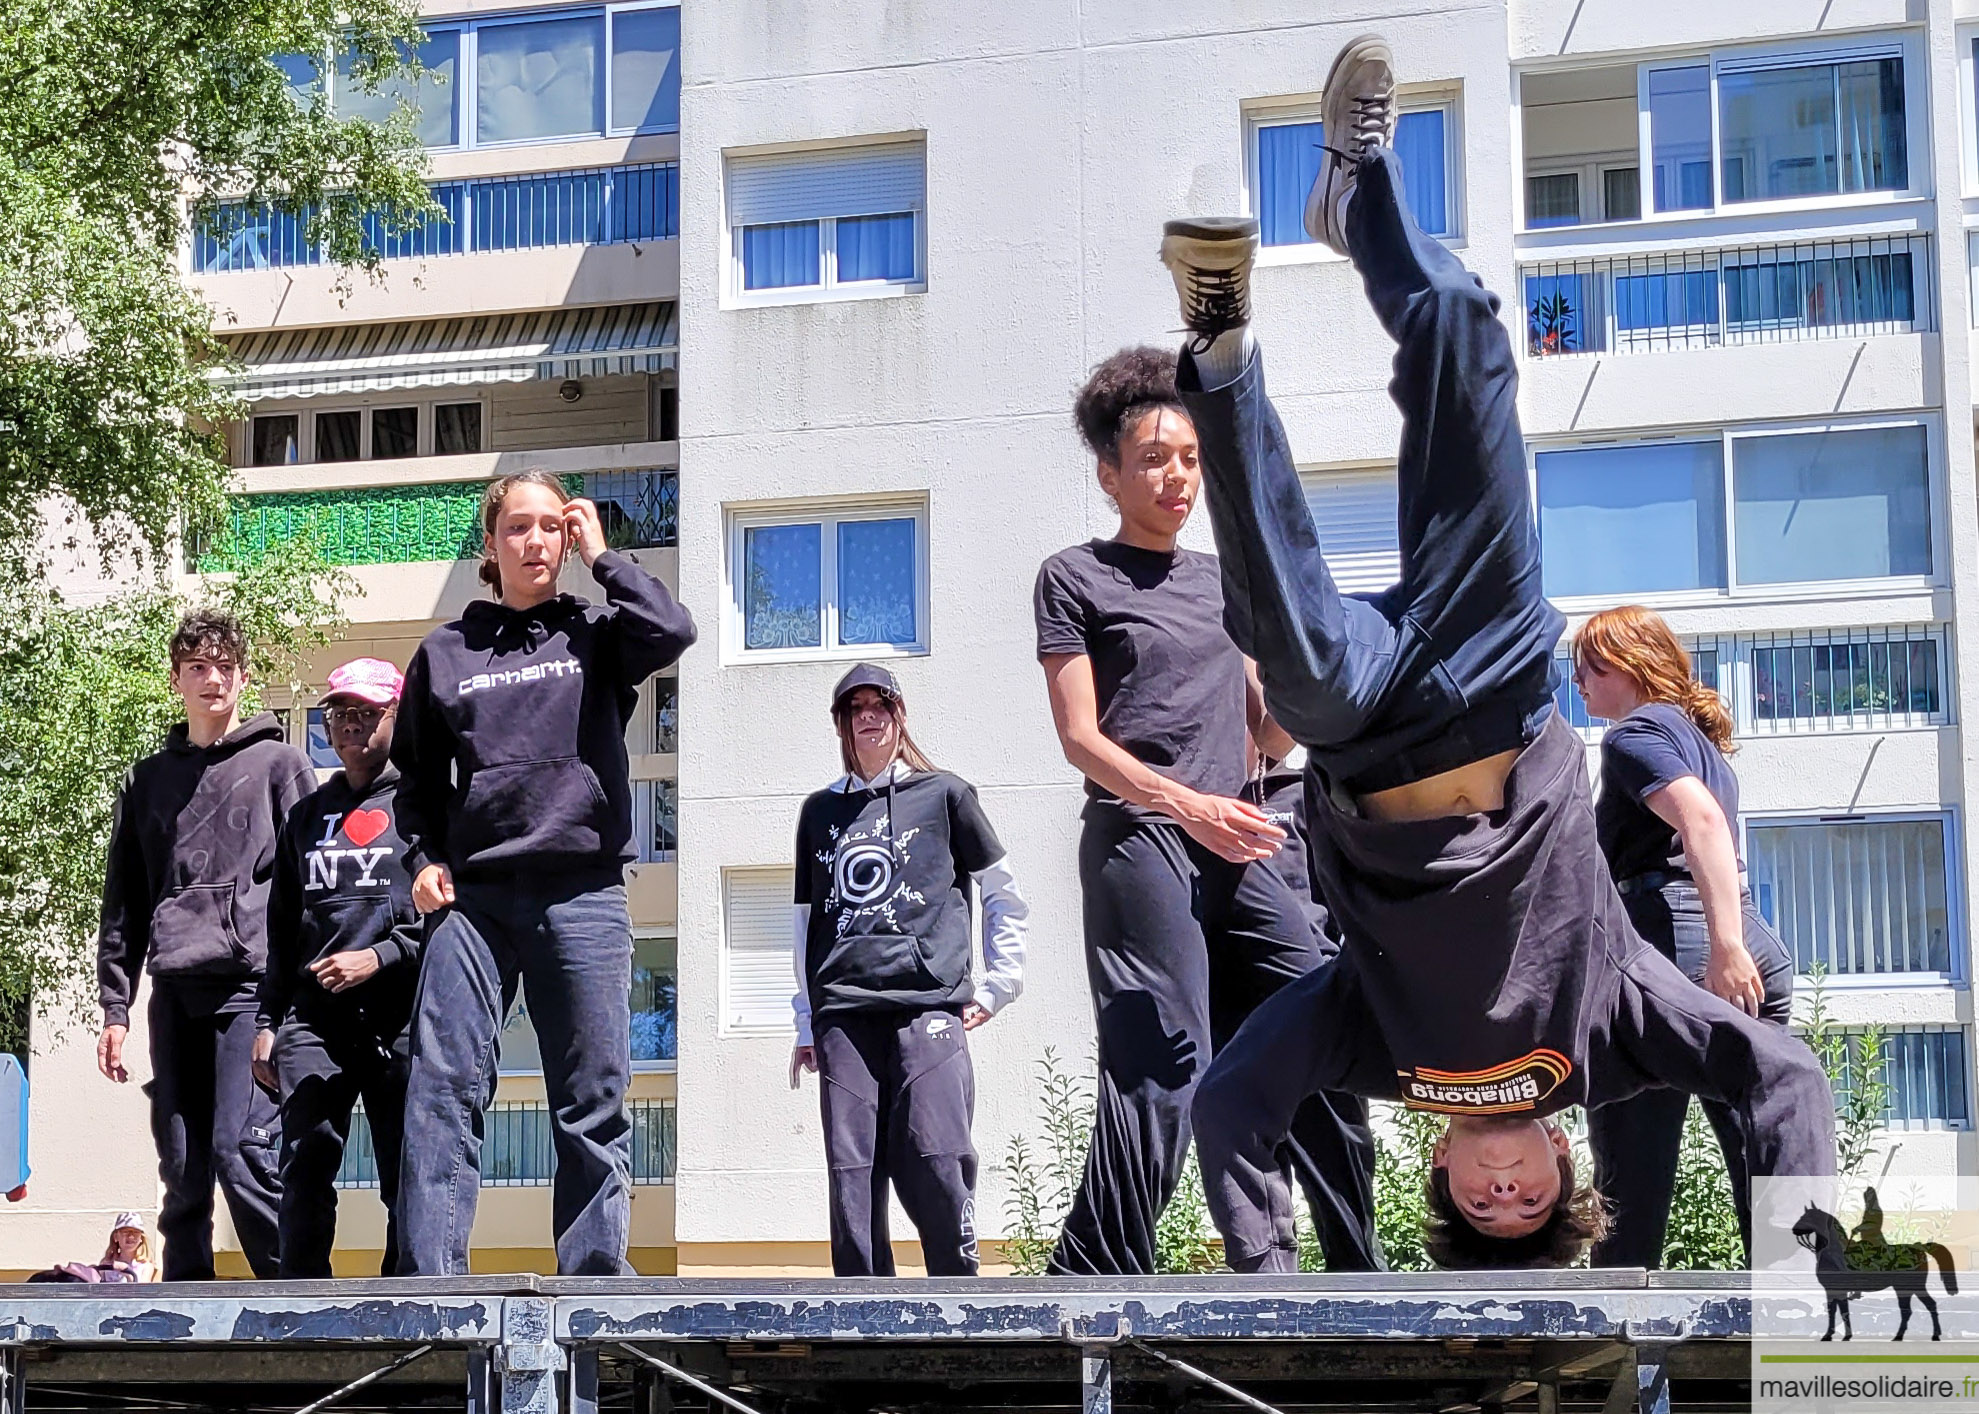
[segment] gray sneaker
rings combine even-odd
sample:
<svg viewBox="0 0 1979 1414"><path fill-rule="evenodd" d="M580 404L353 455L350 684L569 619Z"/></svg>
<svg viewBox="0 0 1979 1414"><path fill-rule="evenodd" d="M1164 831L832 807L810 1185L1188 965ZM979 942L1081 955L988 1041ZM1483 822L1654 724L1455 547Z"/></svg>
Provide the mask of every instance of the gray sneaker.
<svg viewBox="0 0 1979 1414"><path fill-rule="evenodd" d="M1344 222L1347 203L1354 190L1359 163L1368 146L1393 144L1396 121L1392 51L1384 39L1368 34L1349 42L1337 55L1322 89L1323 161L1304 209L1304 224L1308 234L1344 255L1349 253Z"/></svg>
<svg viewBox="0 0 1979 1414"><path fill-rule="evenodd" d="M1190 352L1202 353L1217 336L1251 322L1249 279L1259 240L1259 223L1248 217L1207 217L1166 222L1160 252L1161 261L1170 271L1179 294L1184 325L1192 337Z"/></svg>

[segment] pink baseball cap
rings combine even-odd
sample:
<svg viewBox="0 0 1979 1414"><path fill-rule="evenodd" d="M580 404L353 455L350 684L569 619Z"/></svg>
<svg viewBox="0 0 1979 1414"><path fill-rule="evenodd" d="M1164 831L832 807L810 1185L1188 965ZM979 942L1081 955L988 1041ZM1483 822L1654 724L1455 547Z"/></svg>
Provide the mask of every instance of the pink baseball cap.
<svg viewBox="0 0 1979 1414"><path fill-rule="evenodd" d="M398 700L403 687L403 674L391 663L374 658L359 658L340 666L331 672L325 692L319 700L321 706L334 698L351 697L376 705L385 705Z"/></svg>

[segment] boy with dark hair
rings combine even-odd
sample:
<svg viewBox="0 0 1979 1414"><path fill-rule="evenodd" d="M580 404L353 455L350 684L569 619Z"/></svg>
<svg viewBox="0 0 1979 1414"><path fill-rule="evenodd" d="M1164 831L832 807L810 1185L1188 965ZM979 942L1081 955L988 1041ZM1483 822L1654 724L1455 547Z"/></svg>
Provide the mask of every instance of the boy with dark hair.
<svg viewBox="0 0 1979 1414"><path fill-rule="evenodd" d="M99 1071L119 1084L129 1081L122 1055L140 968L153 978L147 1017L152 1067L151 1112L164 1192L159 1218L165 1280L212 1279L212 1191L217 1178L246 1258L257 1277L277 1275L278 1113L251 1075L257 987L266 958L266 908L278 830L291 807L316 784L308 757L287 743L272 712L240 722L239 699L247 678L248 644L236 619L221 610L196 610L185 615L170 644L172 685L184 703L188 720L172 728L163 749L133 765L118 795L109 849L97 960L103 1026L97 1049Z"/></svg>
<svg viewBox="0 0 1979 1414"><path fill-rule="evenodd" d="M1833 1097L1806 1046L1704 992L1633 932L1598 848L1582 742L1551 707L1561 615L1544 599L1516 401L1517 371L1497 300L1407 212L1394 135L1394 75L1387 44L1368 36L1343 49L1323 90L1324 159L1306 208L1307 231L1354 261L1376 314L1397 343L1391 392L1404 417L1398 469L1401 581L1378 596L1341 595L1329 570L1247 326L1257 222L1240 218L1169 222L1161 254L1176 280L1190 334L1177 385L1199 433L1231 636L1257 663L1271 716L1309 751L1306 792L1315 879L1345 938L1339 960L1278 991L1217 1056L1194 1098L1195 1125L1207 1196L1234 1266L1296 1271L1291 1213L1271 1178L1295 1108L1316 1089L1345 1090L1451 1115L1436 1152L1429 1243L1439 1263L1475 1266L1563 1265L1599 1232L1598 1208L1575 1178L1566 1137L1547 1116L1661 1085L1723 1100L1751 1135L1753 1173L1819 1176L1835 1172Z"/></svg>
<svg viewBox="0 0 1979 1414"><path fill-rule="evenodd" d="M388 760L403 677L395 666L377 658L360 658L333 670L322 700L329 737L343 767L291 811L279 842L269 910L267 967L259 990L255 1077L282 1097L280 1255L283 1278L330 1278L337 1205L335 1186L356 1104L362 1097L376 1155L380 1196L388 1212L381 1275L397 1272L400 1154L409 1064L409 1032L423 936L394 810L400 773Z"/></svg>

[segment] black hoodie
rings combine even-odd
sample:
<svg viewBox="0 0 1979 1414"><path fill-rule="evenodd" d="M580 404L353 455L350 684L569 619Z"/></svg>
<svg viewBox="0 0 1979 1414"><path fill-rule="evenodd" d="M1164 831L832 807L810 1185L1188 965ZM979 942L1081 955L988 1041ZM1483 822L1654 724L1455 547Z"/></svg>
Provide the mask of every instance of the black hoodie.
<svg viewBox="0 0 1979 1414"><path fill-rule="evenodd" d="M276 716L264 711L207 748L193 746L184 723L173 726L162 750L134 764L117 796L108 858L98 954L100 998L106 1025L127 1025L140 967L159 979L254 977L266 963L266 906L279 828L297 801L317 785L308 757L285 741Z"/></svg>
<svg viewBox="0 0 1979 1414"><path fill-rule="evenodd" d="M405 847L392 814L400 773L388 764L363 791L355 791L342 770L296 805L281 832L268 910L268 963L259 988L257 1025L264 1031L278 1026L291 1012L324 1020L351 1018L382 1045L403 1044L411 1009L424 933L411 897L412 877L405 866ZM381 969L364 983L337 994L326 992L307 969L309 964L332 954L370 947L377 951Z"/></svg>
<svg viewBox="0 0 1979 1414"><path fill-rule="evenodd" d="M458 879L501 879L523 874L591 872L613 879L632 857L631 792L624 734L642 682L678 659L697 635L691 618L661 583L623 554L607 551L596 558L592 572L606 594L604 608L564 593L526 610L478 600L459 619L429 633L408 666L391 757L402 774L396 812L411 875L432 863L448 864Z"/></svg>

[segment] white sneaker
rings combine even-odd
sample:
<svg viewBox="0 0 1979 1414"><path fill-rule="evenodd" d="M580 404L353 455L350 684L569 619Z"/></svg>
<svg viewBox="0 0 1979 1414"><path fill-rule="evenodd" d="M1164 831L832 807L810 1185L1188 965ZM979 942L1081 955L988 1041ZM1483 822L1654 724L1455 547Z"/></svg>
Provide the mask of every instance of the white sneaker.
<svg viewBox="0 0 1979 1414"><path fill-rule="evenodd" d="M1368 34L1349 42L1337 55L1322 89L1323 161L1303 211L1307 233L1344 255L1348 253L1344 214L1355 187L1359 162L1370 145L1392 146L1396 122L1392 52L1384 39Z"/></svg>
<svg viewBox="0 0 1979 1414"><path fill-rule="evenodd" d="M1259 223L1246 217L1209 217L1166 222L1159 258L1170 271L1179 294L1184 327L1193 337L1191 351L1200 354L1221 334L1247 325L1251 319L1249 279L1259 240Z"/></svg>

